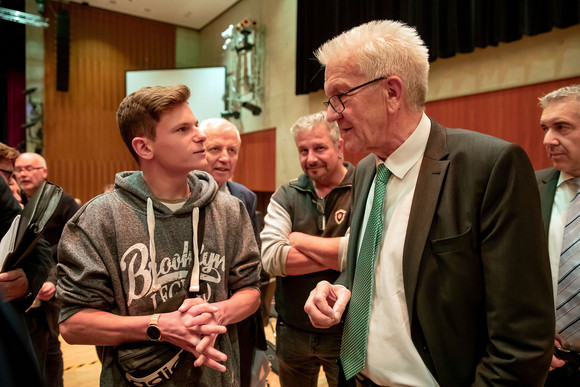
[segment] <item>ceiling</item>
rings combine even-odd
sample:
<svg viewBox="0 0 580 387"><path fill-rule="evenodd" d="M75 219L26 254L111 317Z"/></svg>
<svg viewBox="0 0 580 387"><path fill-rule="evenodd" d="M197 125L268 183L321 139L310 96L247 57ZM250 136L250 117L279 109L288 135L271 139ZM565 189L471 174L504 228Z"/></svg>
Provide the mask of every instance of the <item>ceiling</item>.
<svg viewBox="0 0 580 387"><path fill-rule="evenodd" d="M179 26L200 30L229 8L241 0L84 0L83 3L94 7L162 22Z"/></svg>

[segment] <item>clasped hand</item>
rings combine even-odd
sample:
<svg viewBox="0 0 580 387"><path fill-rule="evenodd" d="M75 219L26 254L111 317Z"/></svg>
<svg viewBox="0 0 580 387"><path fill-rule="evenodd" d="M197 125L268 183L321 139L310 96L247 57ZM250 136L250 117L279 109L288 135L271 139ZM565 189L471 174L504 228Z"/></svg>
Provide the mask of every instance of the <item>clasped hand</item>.
<svg viewBox="0 0 580 387"><path fill-rule="evenodd" d="M226 368L223 364L219 363L227 360L227 355L214 348L215 342L218 335L227 332L227 327L218 324L215 315L219 308L209 303L200 298L187 298L176 312L162 314L158 323L159 328L162 333L162 340L167 341L184 349L194 354L197 358L193 365L197 366L206 365L211 368L221 372L225 372Z"/></svg>
<svg viewBox="0 0 580 387"><path fill-rule="evenodd" d="M328 328L339 323L346 307L350 299L351 293L346 287L339 285L333 285L326 281L322 281L317 284L316 288L312 290L305 304L304 309L308 315L313 326L317 328Z"/></svg>

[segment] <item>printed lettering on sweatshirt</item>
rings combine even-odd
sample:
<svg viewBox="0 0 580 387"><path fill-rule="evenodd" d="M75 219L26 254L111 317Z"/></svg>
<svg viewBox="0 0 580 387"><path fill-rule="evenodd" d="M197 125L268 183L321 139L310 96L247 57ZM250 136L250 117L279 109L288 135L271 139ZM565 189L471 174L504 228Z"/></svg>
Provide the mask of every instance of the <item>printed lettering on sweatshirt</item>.
<svg viewBox="0 0 580 387"><path fill-rule="evenodd" d="M142 243L137 243L132 246L123 254L120 264L121 269L128 279L127 306L144 298L150 298L153 308L165 302L184 287L186 278L189 270L192 266L192 253L189 241L184 241L181 253L176 253L171 257L155 258L155 265L151 266L151 256L148 246ZM219 284L224 277L225 263L225 256L212 252L206 251L203 244L199 255L200 273L200 297L207 301L211 299L212 293L212 284Z"/></svg>

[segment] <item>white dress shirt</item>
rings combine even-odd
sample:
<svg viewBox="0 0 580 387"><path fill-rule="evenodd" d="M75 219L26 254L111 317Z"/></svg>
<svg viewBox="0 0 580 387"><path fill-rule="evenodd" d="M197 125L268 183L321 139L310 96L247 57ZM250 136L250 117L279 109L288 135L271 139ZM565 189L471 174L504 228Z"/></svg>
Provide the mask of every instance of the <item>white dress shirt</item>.
<svg viewBox="0 0 580 387"><path fill-rule="evenodd" d="M561 172L558 180L553 203L552 208L550 223L548 234L548 247L550 260L554 298L556 300L559 273L560 255L561 255L564 230L567 218L567 214L570 203L576 193L567 182L567 180L575 178L565 172Z"/></svg>
<svg viewBox="0 0 580 387"><path fill-rule="evenodd" d="M369 325L369 334L366 363L362 373L379 385L400 386L437 386L438 384L422 360L412 341L403 280L402 260L405 237L415 188L430 130L431 122L424 113L417 128L405 142L386 159L385 165L392 173L388 183L383 206L383 232L376 262L376 269L372 308ZM359 250L372 205L374 188L374 182L367 200L361 237L359 241ZM383 162L377 157L377 164Z"/></svg>

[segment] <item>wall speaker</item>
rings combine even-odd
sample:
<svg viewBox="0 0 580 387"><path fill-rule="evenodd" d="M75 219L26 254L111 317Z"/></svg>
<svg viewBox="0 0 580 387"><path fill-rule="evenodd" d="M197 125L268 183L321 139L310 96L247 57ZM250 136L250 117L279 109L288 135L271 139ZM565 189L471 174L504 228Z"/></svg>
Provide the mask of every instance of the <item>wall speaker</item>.
<svg viewBox="0 0 580 387"><path fill-rule="evenodd" d="M62 9L57 11L56 20L57 18L57 39L56 43L57 53L56 62L57 72L56 87L57 91L61 91L68 92L69 84L69 65L70 43L70 19L67 11Z"/></svg>

